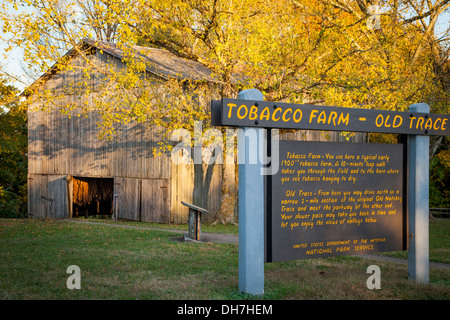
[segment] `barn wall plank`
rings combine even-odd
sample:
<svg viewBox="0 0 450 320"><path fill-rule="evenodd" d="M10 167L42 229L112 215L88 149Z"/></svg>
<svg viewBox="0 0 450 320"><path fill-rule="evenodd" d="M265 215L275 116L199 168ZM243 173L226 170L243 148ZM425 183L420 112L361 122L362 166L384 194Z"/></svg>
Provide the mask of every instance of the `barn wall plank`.
<svg viewBox="0 0 450 320"><path fill-rule="evenodd" d="M28 174L36 174L36 165L39 158L37 151L37 129L38 121L36 112L27 112L28 142L28 151L27 149L28 157Z"/></svg>
<svg viewBox="0 0 450 320"><path fill-rule="evenodd" d="M28 214L30 218L41 219L47 218L47 201L42 197L46 197L47 193L47 175L32 174L28 174L28 186L27 184L28 192Z"/></svg>
<svg viewBox="0 0 450 320"><path fill-rule="evenodd" d="M116 177L114 181L114 194L117 194L115 207L117 211L117 217L129 220L139 221L140 205L140 179L126 178Z"/></svg>
<svg viewBox="0 0 450 320"><path fill-rule="evenodd" d="M68 217L67 189L67 181L65 175L52 175L28 174L28 214L30 218L44 219L49 218L64 218Z"/></svg>
<svg viewBox="0 0 450 320"><path fill-rule="evenodd" d="M49 199L47 205L48 218L68 218L68 210L67 183L66 176L60 175L48 175L47 178L47 198Z"/></svg>
<svg viewBox="0 0 450 320"><path fill-rule="evenodd" d="M169 187L167 179L142 179L141 200L141 221L163 223L167 223L171 220L169 218L170 213L169 198Z"/></svg>

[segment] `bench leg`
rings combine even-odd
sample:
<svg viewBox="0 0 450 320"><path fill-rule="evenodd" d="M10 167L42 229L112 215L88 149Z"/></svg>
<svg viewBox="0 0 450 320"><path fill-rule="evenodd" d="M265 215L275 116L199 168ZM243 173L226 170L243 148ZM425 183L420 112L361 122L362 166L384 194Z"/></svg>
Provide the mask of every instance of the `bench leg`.
<svg viewBox="0 0 450 320"><path fill-rule="evenodd" d="M197 241L200 241L201 231L201 213L190 209L189 212L189 234L188 232L189 238L190 238Z"/></svg>
<svg viewBox="0 0 450 320"><path fill-rule="evenodd" d="M201 229L201 214L200 212L196 212L195 214L196 220L196 229L195 240L200 241Z"/></svg>

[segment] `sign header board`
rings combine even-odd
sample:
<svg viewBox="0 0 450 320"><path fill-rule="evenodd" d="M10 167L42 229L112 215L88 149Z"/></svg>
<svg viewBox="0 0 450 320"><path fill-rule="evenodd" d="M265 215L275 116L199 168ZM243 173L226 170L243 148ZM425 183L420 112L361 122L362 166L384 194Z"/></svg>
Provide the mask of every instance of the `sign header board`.
<svg viewBox="0 0 450 320"><path fill-rule="evenodd" d="M427 135L450 135L450 115L426 113L405 112L326 106L320 106L305 104L295 104L261 101L230 99L223 99L219 101L212 101L211 110L212 126L219 126L256 127L265 128L294 129L338 131L347 131L404 134Z"/></svg>

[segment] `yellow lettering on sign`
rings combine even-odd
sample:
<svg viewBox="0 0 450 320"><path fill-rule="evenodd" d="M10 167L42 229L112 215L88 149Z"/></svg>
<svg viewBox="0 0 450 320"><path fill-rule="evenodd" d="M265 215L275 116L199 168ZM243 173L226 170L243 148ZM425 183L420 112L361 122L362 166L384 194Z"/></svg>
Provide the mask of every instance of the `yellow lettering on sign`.
<svg viewBox="0 0 450 320"><path fill-rule="evenodd" d="M265 107L261 113L260 118L260 120L264 120L268 121L270 118L270 112L269 107Z"/></svg>
<svg viewBox="0 0 450 320"><path fill-rule="evenodd" d="M331 111L328 116L326 112L327 111L322 111L317 117L318 111L319 110L311 110L309 119L309 123L312 123L314 120L314 118L317 118L316 121L319 125L319 123L324 124L329 124L333 123L333 127L334 126L342 124L348 125L349 121L349 113L343 114L345 113L340 113L339 117L338 118L338 113L334 111Z"/></svg>
<svg viewBox="0 0 450 320"><path fill-rule="evenodd" d="M384 120L382 115L381 114L377 116L375 120L375 123L377 127L381 127L383 124ZM380 122L379 120L381 120L381 124Z"/></svg>
<svg viewBox="0 0 450 320"><path fill-rule="evenodd" d="M395 115L392 121L392 124L390 121L390 115L387 115L385 119L382 114L380 114L376 117L375 122L376 126L379 127L383 126L387 128L391 127L396 128L402 125L403 119L400 115Z"/></svg>
<svg viewBox="0 0 450 320"><path fill-rule="evenodd" d="M428 130L432 129L437 130L446 130L445 126L447 122L448 118L437 118L433 120L433 118L428 118L427 117L426 122L424 117L410 117L410 129L412 129L415 124L415 129L419 129L424 130L424 129ZM414 121L417 120L416 122Z"/></svg>
<svg viewBox="0 0 450 320"><path fill-rule="evenodd" d="M289 118L286 118L286 115L288 111L292 114L292 110L291 108L287 108L284 112L282 118L282 119L284 122L288 122L290 120L290 116Z"/></svg>
<svg viewBox="0 0 450 320"><path fill-rule="evenodd" d="M325 111L322 111L319 115L318 120L317 118L317 123L324 123L325 125L326 121L326 115Z"/></svg>
<svg viewBox="0 0 450 320"><path fill-rule="evenodd" d="M430 118L428 118L425 124L425 129L432 129L432 119Z"/></svg>
<svg viewBox="0 0 450 320"><path fill-rule="evenodd" d="M439 128L439 125L437 128L436 126L438 122L442 122L442 119L438 118L437 118L434 124L433 128L436 130L440 129Z"/></svg>
<svg viewBox="0 0 450 320"><path fill-rule="evenodd" d="M338 121L338 125L342 123L345 123L343 124L348 125L349 121L349 114L348 112L344 118L343 113L341 113L341 115L339 117Z"/></svg>
<svg viewBox="0 0 450 320"><path fill-rule="evenodd" d="M332 111L330 114L328 121L328 124L332 123L330 122L333 121L333 126L336 126L336 122L337 114L336 112Z"/></svg>
<svg viewBox="0 0 450 320"><path fill-rule="evenodd" d="M258 117L258 113L257 115L258 108L257 107L253 105L250 109L249 118L249 120L254 120Z"/></svg>
<svg viewBox="0 0 450 320"><path fill-rule="evenodd" d="M247 116L248 112L248 110L247 106L243 104L243 105L240 106L237 111L237 116L239 119L243 119ZM243 108L245 113L242 116L241 111Z"/></svg>
<svg viewBox="0 0 450 320"><path fill-rule="evenodd" d="M385 122L385 127L389 127L392 125L389 124L388 126L388 121L390 117L390 115L387 115Z"/></svg>
<svg viewBox="0 0 450 320"><path fill-rule="evenodd" d="M410 127L408 128L412 129L412 126L415 119L418 119L415 117L410 117Z"/></svg>
<svg viewBox="0 0 450 320"><path fill-rule="evenodd" d="M419 126L419 124L422 131L423 129L424 118L420 117L419 119L418 117L416 128L417 130Z"/></svg>
<svg viewBox="0 0 450 320"><path fill-rule="evenodd" d="M228 107L227 117L230 119L236 118L240 120L257 120L277 122L281 121L287 124L288 127L294 127L294 123L300 123L303 119L303 110L297 106L293 107L278 107L274 105L273 108L268 106L259 108L255 105L237 104L230 102L224 108ZM348 126L350 119L350 112L332 111L325 108L318 107L319 109L306 110L309 112L309 119L304 121L308 121L312 125L316 124L321 128L326 128L325 125L331 125L335 127L344 125ZM438 130L447 131L448 117L444 115L425 115L414 116L411 114L409 118L409 129L414 130L422 130L427 134L429 130L440 131ZM379 127L389 128L385 131L401 127L404 120L404 114L389 114L383 112L375 117L375 127ZM367 121L366 117L359 117L359 121Z"/></svg>
<svg viewBox="0 0 450 320"><path fill-rule="evenodd" d="M403 118L401 116L397 115L394 117L393 124L393 128L397 128L397 127L401 126L402 122L403 122ZM398 122L395 121L397 120Z"/></svg>
<svg viewBox="0 0 450 320"><path fill-rule="evenodd" d="M272 120L276 122L281 118L279 117L276 118L275 116L277 112L281 112L281 108L277 108L273 113L272 116Z"/></svg>
<svg viewBox="0 0 450 320"><path fill-rule="evenodd" d="M313 118L317 116L316 115L318 111L316 110L312 110L310 114L309 123L311 123Z"/></svg>
<svg viewBox="0 0 450 320"><path fill-rule="evenodd" d="M415 124L415 128L418 129L422 130L424 129L428 130L432 129L437 130L446 130L445 126L447 123L448 118L437 118L433 120L433 118L427 118L426 122L424 117L420 117L418 118L414 117L410 117L409 122L409 128L412 129L414 125L414 120L417 120Z"/></svg>
<svg viewBox="0 0 450 320"><path fill-rule="evenodd" d="M232 112L232 108L237 106L237 105L232 103L228 103L227 106L229 107L228 118L231 118Z"/></svg>
<svg viewBox="0 0 450 320"><path fill-rule="evenodd" d="M299 122L301 121L302 117L302 113L301 109L296 109L293 114L293 118L294 122L298 123Z"/></svg>

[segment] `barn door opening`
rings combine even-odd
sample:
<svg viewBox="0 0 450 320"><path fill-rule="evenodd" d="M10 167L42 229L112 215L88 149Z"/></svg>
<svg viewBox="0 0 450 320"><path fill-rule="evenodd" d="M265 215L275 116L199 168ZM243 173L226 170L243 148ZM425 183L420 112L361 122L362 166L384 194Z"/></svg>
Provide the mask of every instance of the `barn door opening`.
<svg viewBox="0 0 450 320"><path fill-rule="evenodd" d="M72 215L74 218L84 216L84 217L95 216L112 216L113 203L114 178L103 178L81 177L73 177L73 206Z"/></svg>

